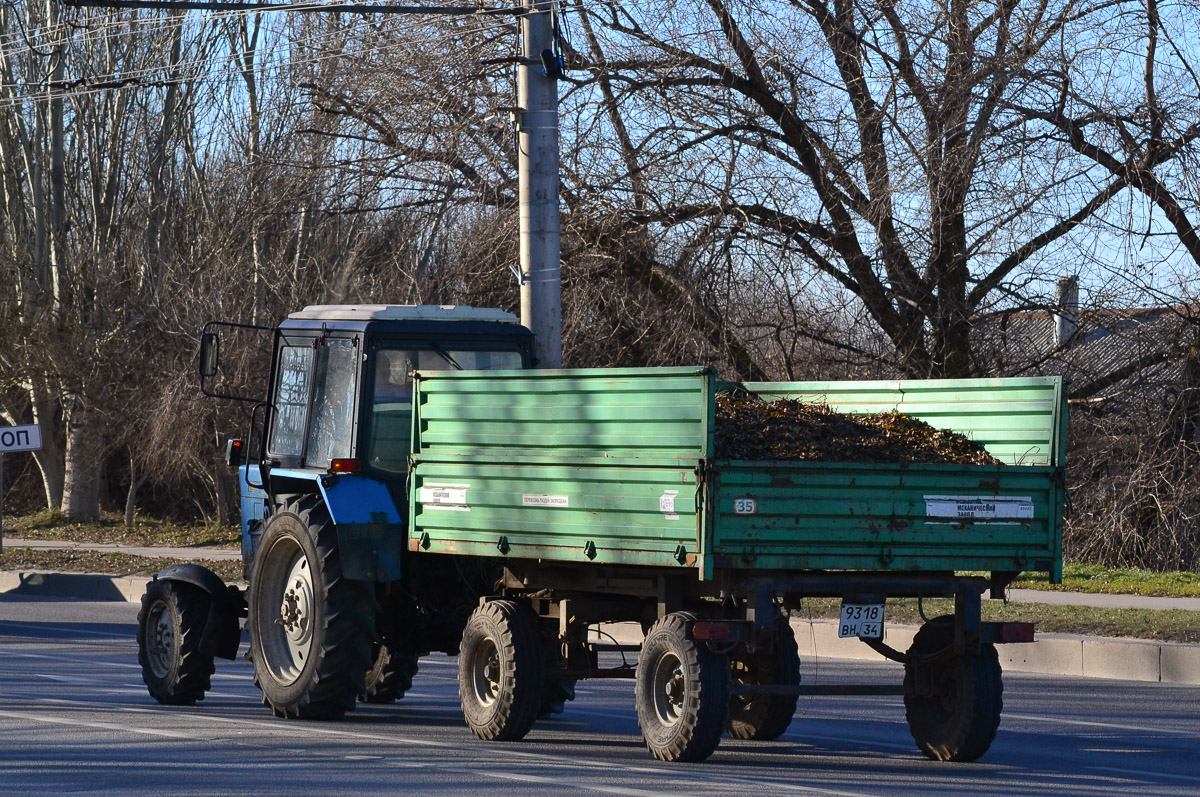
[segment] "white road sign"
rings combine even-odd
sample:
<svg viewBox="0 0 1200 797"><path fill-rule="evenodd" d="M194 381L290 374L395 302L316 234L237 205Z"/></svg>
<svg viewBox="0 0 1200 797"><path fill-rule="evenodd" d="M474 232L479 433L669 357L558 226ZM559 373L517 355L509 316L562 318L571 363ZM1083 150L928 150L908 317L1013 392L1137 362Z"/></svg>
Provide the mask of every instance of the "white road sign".
<svg viewBox="0 0 1200 797"><path fill-rule="evenodd" d="M41 450L42 444L40 426L34 425L0 427L0 453Z"/></svg>

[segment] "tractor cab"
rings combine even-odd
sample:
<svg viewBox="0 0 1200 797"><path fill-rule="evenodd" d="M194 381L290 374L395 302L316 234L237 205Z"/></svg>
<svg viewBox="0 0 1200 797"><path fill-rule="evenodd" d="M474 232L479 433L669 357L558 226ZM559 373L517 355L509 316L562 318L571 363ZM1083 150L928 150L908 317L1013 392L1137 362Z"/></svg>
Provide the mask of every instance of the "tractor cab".
<svg viewBox="0 0 1200 797"><path fill-rule="evenodd" d="M289 315L275 330L267 399L257 401L246 441L230 441L226 458L239 469L244 560L248 573L263 524L275 507L296 495L319 495L347 539L357 537L367 546L387 536L391 550L406 510L404 485L412 441L413 372L443 370L512 370L532 367L532 334L511 314L499 310L460 306L314 305ZM202 388L207 395L251 399L208 389L218 378L218 329L244 330L247 326L214 322L205 326L201 350ZM396 577L396 573L372 572L378 578ZM358 545L346 546L353 560Z"/></svg>

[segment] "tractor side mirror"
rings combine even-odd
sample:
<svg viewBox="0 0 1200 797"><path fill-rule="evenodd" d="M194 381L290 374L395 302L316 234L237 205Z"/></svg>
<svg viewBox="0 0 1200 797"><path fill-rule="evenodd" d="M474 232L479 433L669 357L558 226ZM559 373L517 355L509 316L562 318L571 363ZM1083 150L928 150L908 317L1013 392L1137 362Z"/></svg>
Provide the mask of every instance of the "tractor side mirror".
<svg viewBox="0 0 1200 797"><path fill-rule="evenodd" d="M202 378L214 378L217 372L219 361L219 338L216 332L204 332L201 337L200 348L200 374Z"/></svg>

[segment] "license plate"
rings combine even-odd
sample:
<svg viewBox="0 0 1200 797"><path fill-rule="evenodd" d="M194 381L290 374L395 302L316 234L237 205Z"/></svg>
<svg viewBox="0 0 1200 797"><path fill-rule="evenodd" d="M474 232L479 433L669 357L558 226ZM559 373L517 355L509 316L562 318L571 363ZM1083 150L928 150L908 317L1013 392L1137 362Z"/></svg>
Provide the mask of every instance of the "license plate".
<svg viewBox="0 0 1200 797"><path fill-rule="evenodd" d="M857 637L862 638L879 639L883 637L884 615L884 604L858 604L842 603L838 634L839 638L850 638Z"/></svg>

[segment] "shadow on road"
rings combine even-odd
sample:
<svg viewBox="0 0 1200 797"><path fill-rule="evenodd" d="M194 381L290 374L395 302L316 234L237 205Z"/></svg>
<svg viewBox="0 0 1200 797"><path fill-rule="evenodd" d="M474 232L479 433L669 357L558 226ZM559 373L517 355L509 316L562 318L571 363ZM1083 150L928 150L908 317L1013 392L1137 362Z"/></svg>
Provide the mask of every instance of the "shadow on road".
<svg viewBox="0 0 1200 797"><path fill-rule="evenodd" d="M108 579L82 574L56 573L19 574L20 582L18 586L2 594L9 595L35 597L56 597L69 596L73 599L89 601L126 601L125 595Z"/></svg>

